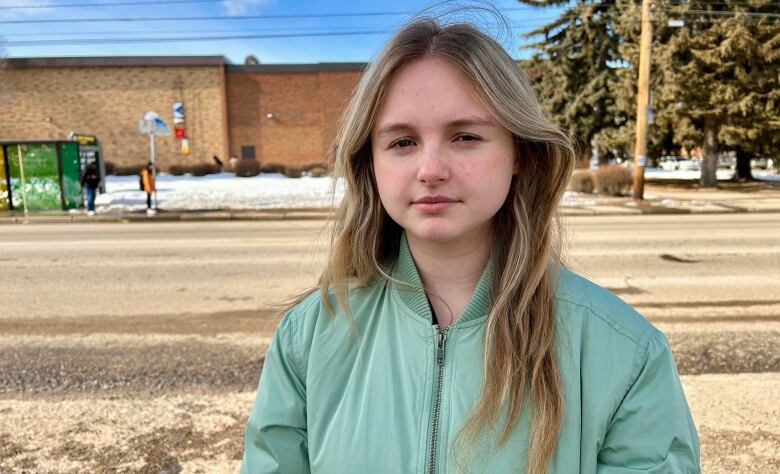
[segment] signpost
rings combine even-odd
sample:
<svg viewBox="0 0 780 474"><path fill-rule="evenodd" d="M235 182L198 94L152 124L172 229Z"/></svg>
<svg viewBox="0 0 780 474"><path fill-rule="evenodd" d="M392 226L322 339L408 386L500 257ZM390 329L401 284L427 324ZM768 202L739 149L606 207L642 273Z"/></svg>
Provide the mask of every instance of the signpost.
<svg viewBox="0 0 780 474"><path fill-rule="evenodd" d="M143 118L139 120L139 129L140 133L145 134L149 136L152 168L152 176L155 183L154 200L154 209L156 210L158 204L156 186L156 159L155 136L167 136L171 135L171 131L167 124L153 111L150 111L145 114Z"/></svg>

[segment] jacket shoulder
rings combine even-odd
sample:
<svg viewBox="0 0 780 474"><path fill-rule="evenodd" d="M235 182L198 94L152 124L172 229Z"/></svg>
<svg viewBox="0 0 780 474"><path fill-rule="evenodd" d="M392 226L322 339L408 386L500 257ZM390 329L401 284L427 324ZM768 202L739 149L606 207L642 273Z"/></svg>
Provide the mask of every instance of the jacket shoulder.
<svg viewBox="0 0 780 474"><path fill-rule="evenodd" d="M583 309L588 316L597 318L605 323L609 330L617 332L630 339L637 344L645 345L651 337L660 332L643 316L632 307L610 291L585 277L565 268L561 268L555 298L558 304Z"/></svg>
<svg viewBox="0 0 780 474"><path fill-rule="evenodd" d="M286 312L283 319L291 319L290 324L297 325L310 323L314 323L322 317L326 316L330 319L324 300L323 293L320 288L316 288ZM348 292L348 300L350 307L358 306L366 302L374 299L376 291L381 290L382 284L378 281L365 287L351 288ZM328 289L327 296L330 306L335 309L335 319L344 318L344 313L333 289Z"/></svg>
<svg viewBox="0 0 780 474"><path fill-rule="evenodd" d="M318 287L288 310L284 315L277 329L278 332L286 333L292 342L292 348L297 354L303 368L307 365L308 354L324 333L330 333L324 339L332 342L339 337L345 338L351 334L352 327L346 317L333 289L326 292L330 305L334 310L334 316L329 313L325 304L323 292ZM378 301L384 286L379 280L367 286L350 289L348 293L348 302L352 313L353 321Z"/></svg>

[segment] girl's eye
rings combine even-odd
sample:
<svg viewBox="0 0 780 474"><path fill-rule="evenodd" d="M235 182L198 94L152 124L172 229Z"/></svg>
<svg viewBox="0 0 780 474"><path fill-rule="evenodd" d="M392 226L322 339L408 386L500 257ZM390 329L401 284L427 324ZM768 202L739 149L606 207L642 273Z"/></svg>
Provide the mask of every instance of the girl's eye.
<svg viewBox="0 0 780 474"><path fill-rule="evenodd" d="M390 145L390 148L405 148L413 145L412 139L404 138L402 139L397 140Z"/></svg>
<svg viewBox="0 0 780 474"><path fill-rule="evenodd" d="M472 135L466 134L461 134L456 137L457 140L462 141L477 141L480 139L477 137Z"/></svg>

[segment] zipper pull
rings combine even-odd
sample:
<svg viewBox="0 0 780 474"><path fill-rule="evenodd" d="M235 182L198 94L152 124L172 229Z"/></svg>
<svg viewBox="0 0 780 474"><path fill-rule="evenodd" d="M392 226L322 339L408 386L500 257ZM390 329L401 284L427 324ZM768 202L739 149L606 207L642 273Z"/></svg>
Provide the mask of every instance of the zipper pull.
<svg viewBox="0 0 780 474"><path fill-rule="evenodd" d="M439 332L438 335L437 358L437 364L441 365L443 363L444 353L444 346L446 339L446 331L444 332Z"/></svg>

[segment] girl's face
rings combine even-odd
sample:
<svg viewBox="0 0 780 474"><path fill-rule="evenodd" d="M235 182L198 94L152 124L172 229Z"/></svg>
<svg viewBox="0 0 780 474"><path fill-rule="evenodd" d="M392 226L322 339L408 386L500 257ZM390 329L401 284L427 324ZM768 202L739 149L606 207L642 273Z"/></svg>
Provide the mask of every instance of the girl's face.
<svg viewBox="0 0 780 474"><path fill-rule="evenodd" d="M506 200L513 174L517 172L512 134L498 123L491 110L480 101L475 89L464 75L441 59L427 58L402 65L392 80L371 132L371 143L375 178L382 204L393 220L406 230L408 238L442 243L472 241L482 243L490 234L491 221Z"/></svg>

